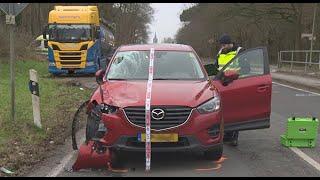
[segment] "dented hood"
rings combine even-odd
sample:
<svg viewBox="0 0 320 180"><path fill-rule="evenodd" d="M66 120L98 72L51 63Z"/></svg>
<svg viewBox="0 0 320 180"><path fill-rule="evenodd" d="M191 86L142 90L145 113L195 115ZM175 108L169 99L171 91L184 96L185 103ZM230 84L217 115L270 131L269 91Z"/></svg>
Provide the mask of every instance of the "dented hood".
<svg viewBox="0 0 320 180"><path fill-rule="evenodd" d="M199 105L205 101L213 97L213 88L210 88L210 85L208 81L192 81L160 80L154 80L152 88L152 96L151 105L179 105L184 106L195 107ZM147 81L107 81L102 86L104 97L104 103L115 106L119 107L136 106L145 106L146 93ZM100 91L98 87L96 91L92 98L101 102Z"/></svg>

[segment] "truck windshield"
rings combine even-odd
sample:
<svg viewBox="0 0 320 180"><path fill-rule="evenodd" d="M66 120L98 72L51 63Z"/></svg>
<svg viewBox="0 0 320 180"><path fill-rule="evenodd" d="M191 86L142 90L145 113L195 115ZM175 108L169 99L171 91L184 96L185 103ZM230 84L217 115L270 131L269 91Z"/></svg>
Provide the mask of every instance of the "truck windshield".
<svg viewBox="0 0 320 180"><path fill-rule="evenodd" d="M67 24L51 24L53 25L49 25L49 39L50 41L63 42L75 42L88 41L92 39L92 29L90 25L85 25Z"/></svg>
<svg viewBox="0 0 320 180"><path fill-rule="evenodd" d="M205 77L198 60L193 52L164 51L155 51L154 70L153 80L203 80ZM109 70L106 76L108 80L148 80L149 56L150 51L124 51L122 52L118 52L113 60Z"/></svg>

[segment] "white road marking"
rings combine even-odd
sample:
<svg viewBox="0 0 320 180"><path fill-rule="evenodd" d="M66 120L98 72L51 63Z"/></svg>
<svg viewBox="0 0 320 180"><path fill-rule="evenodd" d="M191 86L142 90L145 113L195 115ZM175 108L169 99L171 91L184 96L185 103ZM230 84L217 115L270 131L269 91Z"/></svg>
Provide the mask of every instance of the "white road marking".
<svg viewBox="0 0 320 180"><path fill-rule="evenodd" d="M72 151L72 152L68 154L62 159L60 164L57 166L51 171L45 176L47 177L55 177L61 173L65 166L73 157L76 153L78 151Z"/></svg>
<svg viewBox="0 0 320 180"><path fill-rule="evenodd" d="M320 171L320 164L303 152L299 149L295 147L291 147L288 149L290 149L301 158L312 166L319 171ZM320 94L318 93L313 92L301 89L294 87L279 83L275 82L272 82L272 83L289 88L305 92L316 95L319 95L320 97Z"/></svg>
<svg viewBox="0 0 320 180"><path fill-rule="evenodd" d="M69 153L65 156L64 157L61 161L61 163L50 171L46 176L47 177L55 177L61 173L64 169L64 168L76 154L77 154L78 150L73 150L73 151ZM85 141L85 137L84 137L80 139L81 144Z"/></svg>
<svg viewBox="0 0 320 180"><path fill-rule="evenodd" d="M282 86L293 89L305 92L316 95L319 95L320 97L320 93L313 92L306 90L302 89L287 85L276 82L271 82L274 84Z"/></svg>
<svg viewBox="0 0 320 180"><path fill-rule="evenodd" d="M290 149L294 152L300 157L311 165L319 171L320 171L320 164L311 158L299 149L295 147L290 147Z"/></svg>
<svg viewBox="0 0 320 180"><path fill-rule="evenodd" d="M310 94L311 93L308 93L304 94L295 94L295 96L299 97L303 97L316 96L320 96L320 95Z"/></svg>

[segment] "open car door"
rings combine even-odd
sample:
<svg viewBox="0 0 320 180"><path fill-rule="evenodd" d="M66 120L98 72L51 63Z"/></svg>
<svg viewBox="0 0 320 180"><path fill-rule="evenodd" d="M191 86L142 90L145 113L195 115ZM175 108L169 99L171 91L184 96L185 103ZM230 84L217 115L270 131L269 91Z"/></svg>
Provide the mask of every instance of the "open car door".
<svg viewBox="0 0 320 180"><path fill-rule="evenodd" d="M214 78L213 83L217 88L221 96L221 102L224 124L224 129L226 132L266 128L270 128L271 99L272 87L272 79L270 73L268 56L266 47L259 47L257 48L249 49L239 54L235 57L226 65L222 68Z"/></svg>

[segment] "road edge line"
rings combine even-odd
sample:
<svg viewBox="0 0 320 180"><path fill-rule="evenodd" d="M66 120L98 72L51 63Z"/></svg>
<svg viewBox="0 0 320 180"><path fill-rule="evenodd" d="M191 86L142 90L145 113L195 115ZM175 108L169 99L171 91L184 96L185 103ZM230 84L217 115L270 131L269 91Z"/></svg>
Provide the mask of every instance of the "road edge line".
<svg viewBox="0 0 320 180"><path fill-rule="evenodd" d="M66 165L66 164L70 162L70 160L77 154L75 153L79 150L73 150L73 151L64 156L62 160L60 161L61 163L51 170L46 176L47 177L55 177L60 174ZM85 141L85 137L82 137L80 140L80 142L84 142Z"/></svg>
<svg viewBox="0 0 320 180"><path fill-rule="evenodd" d="M76 153L76 151L73 151L67 155L62 159L60 164L57 166L51 171L45 176L47 177L55 177L59 174L61 173L65 166L73 157Z"/></svg>
<svg viewBox="0 0 320 180"><path fill-rule="evenodd" d="M320 172L320 164L306 154L299 149L295 147L290 147L291 150L301 158L305 161L307 162L316 169Z"/></svg>

